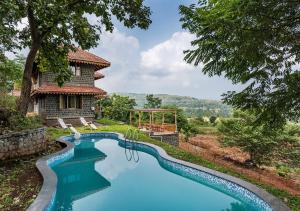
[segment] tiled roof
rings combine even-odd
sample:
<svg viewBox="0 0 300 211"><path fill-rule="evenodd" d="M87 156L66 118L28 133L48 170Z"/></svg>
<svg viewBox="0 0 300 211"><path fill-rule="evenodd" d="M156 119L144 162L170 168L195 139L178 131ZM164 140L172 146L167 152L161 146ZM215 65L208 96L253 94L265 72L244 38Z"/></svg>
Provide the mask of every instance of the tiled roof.
<svg viewBox="0 0 300 211"><path fill-rule="evenodd" d="M92 95L104 95L108 94L103 90L99 88L90 86L66 86L60 87L56 85L51 85L53 84L49 85L45 85L41 86L34 90L33 90L31 94L32 96L38 94L73 94Z"/></svg>
<svg viewBox="0 0 300 211"><path fill-rule="evenodd" d="M94 73L94 79L96 80L101 79L105 77L101 72L97 71Z"/></svg>
<svg viewBox="0 0 300 211"><path fill-rule="evenodd" d="M79 48L76 49L78 50L69 52L68 57L69 61L72 62L88 64L90 64L94 65L99 69L105 68L110 66L110 62L109 62L102 58L86 51Z"/></svg>

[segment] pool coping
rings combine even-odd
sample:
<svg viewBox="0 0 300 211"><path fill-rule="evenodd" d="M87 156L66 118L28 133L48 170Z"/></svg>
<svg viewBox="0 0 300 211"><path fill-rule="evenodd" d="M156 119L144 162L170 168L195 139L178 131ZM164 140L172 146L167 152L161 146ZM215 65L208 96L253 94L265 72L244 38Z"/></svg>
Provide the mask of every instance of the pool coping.
<svg viewBox="0 0 300 211"><path fill-rule="evenodd" d="M56 140L66 145L66 147L60 151L43 157L36 162L36 166L40 172L43 178L43 184L41 189L37 197L27 210L28 211L33 211L50 210L50 209L55 197L57 181L57 176L48 163L49 160L54 158L65 154L74 149L74 144L66 139L71 139L74 137L71 135L69 136L62 136ZM273 211L290 211L291 209L279 199L266 191L264 189L260 188L255 185L233 176L228 175L202 166L185 161L177 159L167 154L165 150L158 146L150 143L142 142L135 142L139 144L148 146L156 150L159 156L169 161L183 165L183 166L195 169L212 175L236 184L246 189L251 192L257 196L269 205ZM96 132L92 133L84 133L93 135L99 134L108 134L117 135L118 139L125 141L124 135L120 133L110 132Z"/></svg>

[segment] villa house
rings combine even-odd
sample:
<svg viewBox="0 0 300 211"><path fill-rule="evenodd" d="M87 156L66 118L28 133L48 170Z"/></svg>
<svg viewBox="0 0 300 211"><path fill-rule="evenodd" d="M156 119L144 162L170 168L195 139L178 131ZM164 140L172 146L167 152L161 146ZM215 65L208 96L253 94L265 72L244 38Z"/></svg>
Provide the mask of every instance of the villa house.
<svg viewBox="0 0 300 211"><path fill-rule="evenodd" d="M99 70L110 66L110 63L102 58L81 49L78 49L74 52L69 52L68 57L69 63L73 76L70 81L66 83L60 88L54 80L56 74L52 72L39 72L36 67L33 71L34 78L32 78L33 84L31 95L33 100L31 108L33 112L39 115L44 120L47 125L56 125L58 117L63 118L66 123L79 124L79 117L83 117L89 121L93 120L95 107L95 99L106 95L105 91L95 86L95 81L104 77L104 76Z"/></svg>

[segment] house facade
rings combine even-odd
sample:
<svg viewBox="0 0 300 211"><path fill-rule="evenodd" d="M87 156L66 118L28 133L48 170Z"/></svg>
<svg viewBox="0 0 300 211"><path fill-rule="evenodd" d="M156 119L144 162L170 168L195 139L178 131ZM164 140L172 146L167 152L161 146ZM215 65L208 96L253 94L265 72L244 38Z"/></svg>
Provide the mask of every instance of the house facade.
<svg viewBox="0 0 300 211"><path fill-rule="evenodd" d="M63 118L66 123L79 124L79 117L83 117L88 121L92 121L94 118L95 104L96 98L105 96L107 93L103 90L95 86L95 81L105 77L99 70L110 66L110 63L102 58L81 49L78 49L74 52L70 52L68 55L70 69L73 75L70 81L65 83L62 87L59 87L55 81L56 74L52 72L39 72L38 70L34 70L33 84L32 89L31 96L33 100L32 107L33 112L39 115L45 122L49 126L57 125L57 118Z"/></svg>

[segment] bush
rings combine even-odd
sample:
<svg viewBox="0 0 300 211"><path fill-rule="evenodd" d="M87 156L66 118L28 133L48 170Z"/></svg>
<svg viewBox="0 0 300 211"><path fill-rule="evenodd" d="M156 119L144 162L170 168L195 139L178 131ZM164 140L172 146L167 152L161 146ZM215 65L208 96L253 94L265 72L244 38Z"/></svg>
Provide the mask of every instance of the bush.
<svg viewBox="0 0 300 211"><path fill-rule="evenodd" d="M101 107L103 112L103 116L106 118L118 121L127 122L128 122L129 118L129 110L134 108L136 104L135 100L128 97L126 97L115 94L107 98L99 100L98 103Z"/></svg>
<svg viewBox="0 0 300 211"><path fill-rule="evenodd" d="M216 116L211 116L209 119L210 123L213 124L216 122L217 118Z"/></svg>
<svg viewBox="0 0 300 211"><path fill-rule="evenodd" d="M287 123L284 129L287 134L291 136L300 136L300 125L295 123Z"/></svg>
<svg viewBox="0 0 300 211"><path fill-rule="evenodd" d="M32 129L41 127L42 126L42 122L40 118L38 116L32 117L25 117L19 114L15 113L12 113L14 114L10 116L9 121L9 126L10 130L17 131L28 129Z"/></svg>
<svg viewBox="0 0 300 211"><path fill-rule="evenodd" d="M218 126L218 130L224 134L224 145L229 146L236 146L240 147L243 151L248 152L250 156L251 162L258 165L269 162L272 154L282 143L285 138L282 130L273 130L269 128L264 125L255 125L255 121L256 119L255 115L250 112L246 112L236 111L234 115L235 118L222 119Z"/></svg>
<svg viewBox="0 0 300 211"><path fill-rule="evenodd" d="M5 93L0 93L0 108L5 108L11 110L15 110L16 108L16 103L17 97L12 96L8 95Z"/></svg>
<svg viewBox="0 0 300 211"><path fill-rule="evenodd" d="M190 138L194 136L199 133L199 130L197 126L198 125L192 124L188 123L190 124L186 124L181 130L185 137L185 140L188 141L189 139Z"/></svg>

